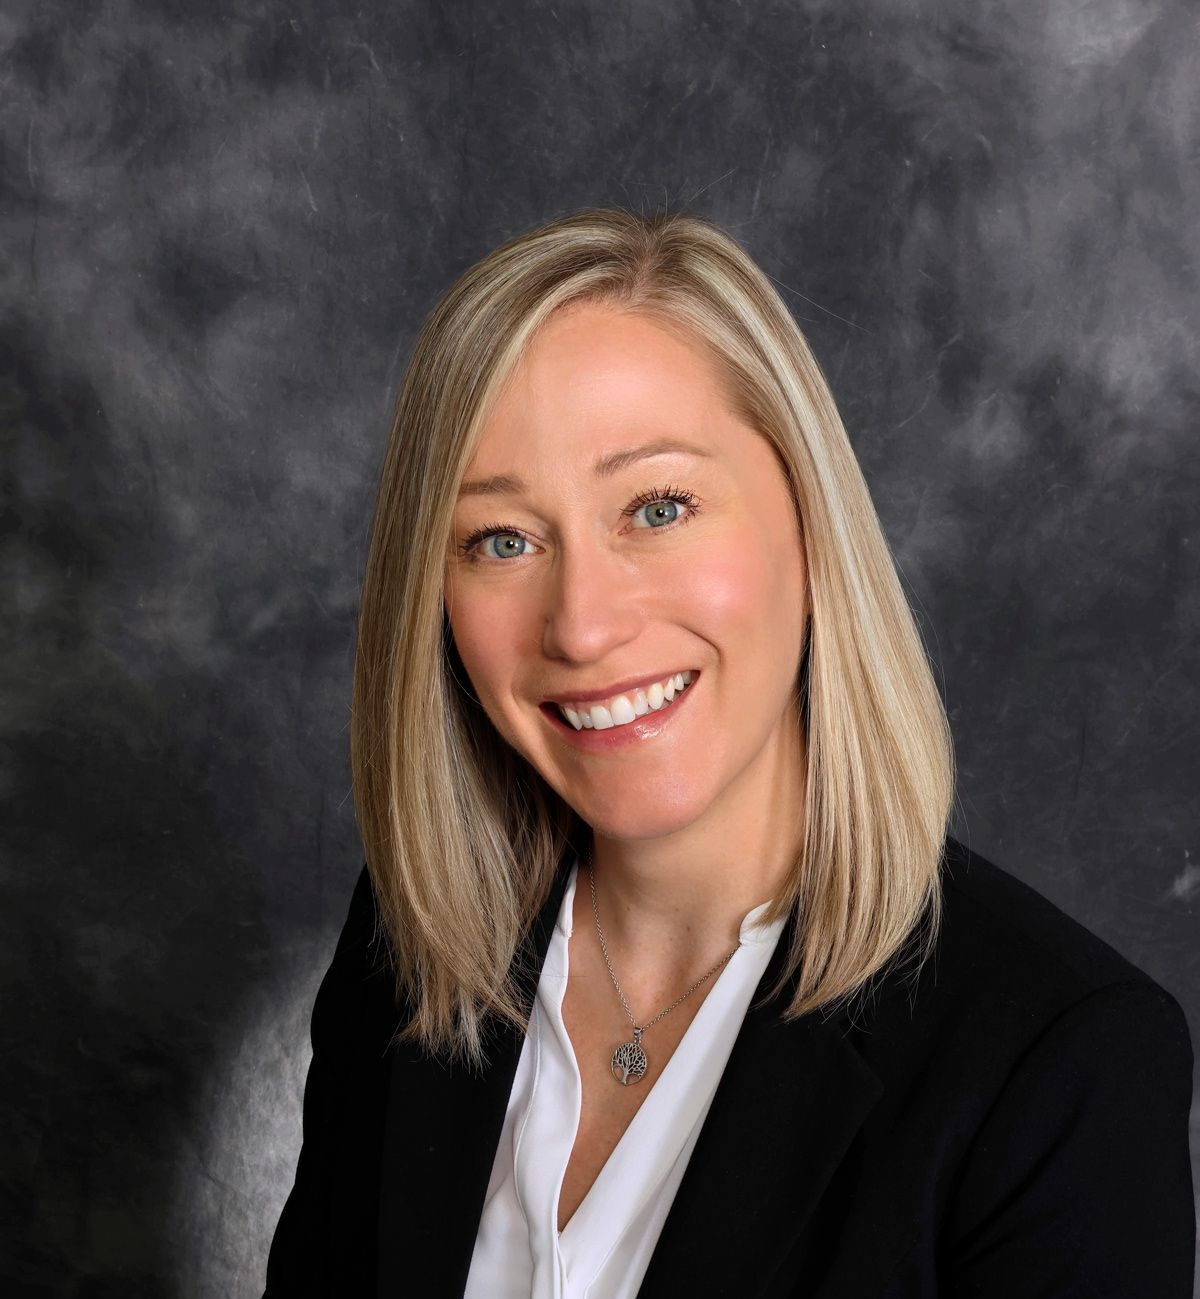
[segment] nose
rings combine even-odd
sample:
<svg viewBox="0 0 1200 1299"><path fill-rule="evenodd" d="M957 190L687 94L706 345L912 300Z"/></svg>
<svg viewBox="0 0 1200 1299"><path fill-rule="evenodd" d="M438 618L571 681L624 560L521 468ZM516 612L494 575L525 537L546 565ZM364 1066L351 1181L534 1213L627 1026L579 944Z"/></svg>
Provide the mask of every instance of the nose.
<svg viewBox="0 0 1200 1299"><path fill-rule="evenodd" d="M636 638L645 615L645 590L636 567L599 545L586 539L565 540L556 554L545 596L543 650L548 657L583 662L601 662L622 645Z"/></svg>

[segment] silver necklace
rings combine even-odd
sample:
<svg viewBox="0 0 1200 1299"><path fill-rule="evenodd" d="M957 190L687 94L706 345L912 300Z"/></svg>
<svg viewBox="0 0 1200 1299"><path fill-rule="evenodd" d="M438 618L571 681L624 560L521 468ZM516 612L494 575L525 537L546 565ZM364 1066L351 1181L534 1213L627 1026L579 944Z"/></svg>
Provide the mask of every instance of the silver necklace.
<svg viewBox="0 0 1200 1299"><path fill-rule="evenodd" d="M672 1010L729 961L738 949L740 943L672 1003L644 1024L637 1024L615 974L600 923L596 895L594 873L591 862L590 846L587 855L587 864L596 929L601 947L612 981L633 1029L632 1040L621 1044L614 1050L610 1062L611 1072L618 1081L627 1086L640 1080L647 1071L648 1060L641 1042L643 1032Z"/></svg>

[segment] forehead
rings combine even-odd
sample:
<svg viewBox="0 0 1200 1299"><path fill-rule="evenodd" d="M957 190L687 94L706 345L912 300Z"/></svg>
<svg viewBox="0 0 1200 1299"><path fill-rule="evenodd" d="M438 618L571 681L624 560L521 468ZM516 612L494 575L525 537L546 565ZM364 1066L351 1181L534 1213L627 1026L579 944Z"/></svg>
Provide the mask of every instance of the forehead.
<svg viewBox="0 0 1200 1299"><path fill-rule="evenodd" d="M682 329L640 313L605 304L576 305L553 314L535 334L482 423L472 465L474 470L500 470L501 463L553 453L591 458L600 451L636 435L638 441L676 436L717 449L719 424L733 416L724 393L720 368L707 349Z"/></svg>

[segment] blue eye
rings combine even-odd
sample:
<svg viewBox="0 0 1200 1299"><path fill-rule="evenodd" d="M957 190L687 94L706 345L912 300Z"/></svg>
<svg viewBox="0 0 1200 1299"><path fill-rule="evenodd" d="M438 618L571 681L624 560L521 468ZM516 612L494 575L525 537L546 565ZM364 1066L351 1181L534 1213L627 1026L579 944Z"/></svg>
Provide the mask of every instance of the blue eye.
<svg viewBox="0 0 1200 1299"><path fill-rule="evenodd" d="M513 526L497 522L486 525L472 532L457 548L472 563L503 563L505 559L523 558L525 552L513 548L529 543L521 531ZM635 530L664 531L676 525L683 526L699 512L699 502L695 495L686 489L667 487L641 492L623 512L623 517L632 517L645 506L674 507L674 513L665 518L663 508L651 513L660 522L647 524ZM494 538L501 538L507 551L504 555L475 553L478 548ZM686 513L680 516L680 508L686 509Z"/></svg>
<svg viewBox="0 0 1200 1299"><path fill-rule="evenodd" d="M520 557L521 552L512 551L511 546L515 544L527 544L526 539L509 529L503 529L491 533L483 538L484 542L489 542L495 538L499 538L511 548L506 553L502 551L500 555L492 554L488 558L503 558Z"/></svg>
<svg viewBox="0 0 1200 1299"><path fill-rule="evenodd" d="M653 518L656 514L662 522L668 525L677 521L681 506L694 506L695 497L689 492L678 491L674 489L666 489L661 492L648 492L640 494L625 512L625 517L633 517L643 506L672 507L675 512L669 517L662 521L663 509L652 511L648 517ZM648 523L647 527L657 530L655 523Z"/></svg>

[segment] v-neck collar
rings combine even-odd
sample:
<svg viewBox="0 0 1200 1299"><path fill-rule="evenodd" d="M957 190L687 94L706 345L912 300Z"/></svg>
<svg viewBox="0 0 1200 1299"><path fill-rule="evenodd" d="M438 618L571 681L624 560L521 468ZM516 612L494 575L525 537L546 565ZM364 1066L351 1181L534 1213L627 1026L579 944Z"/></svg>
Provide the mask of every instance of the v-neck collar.
<svg viewBox="0 0 1200 1299"><path fill-rule="evenodd" d="M796 922L789 915L742 1023L650 1261L638 1296L684 1292L697 1299L735 1293L748 1299L762 1292L811 1216L852 1139L883 1093L883 1084L850 1040L845 1012L823 1019L818 1011L786 1023L779 1014L791 984L770 1004L758 1006L780 973ZM394 1050L381 1173L378 1299L409 1291L434 1298L463 1295L491 1170L524 1040L514 1026L501 1025L491 1035L488 1063L481 1073L429 1057L413 1044ZM575 857L570 846L561 857L552 888L523 941L518 980L527 1010L532 1010L538 981Z"/></svg>
<svg viewBox="0 0 1200 1299"><path fill-rule="evenodd" d="M741 922L742 944L717 976L684 1033L564 1229L555 1231L557 1177L571 1150L559 1148L547 1166L544 1153L564 1143L553 1121L565 1107L575 1110L570 1141L578 1131L581 1084L576 1056L561 1013L568 971L573 895L579 875L578 861L571 870L539 985L532 1046L537 1059L535 1088L549 1078L568 1081L568 1087L546 1107L551 1130L545 1131L539 1164L517 1164L518 1172L531 1173L547 1184L539 1187L546 1216L529 1224L532 1233L552 1232L550 1247L556 1243L569 1272L581 1285L593 1283L630 1224L652 1210L663 1179L671 1178L677 1160L685 1160L693 1145L693 1128L705 1115L751 995L771 954L767 943L776 941L786 925L785 918L768 927L754 927L768 903L753 908Z"/></svg>

